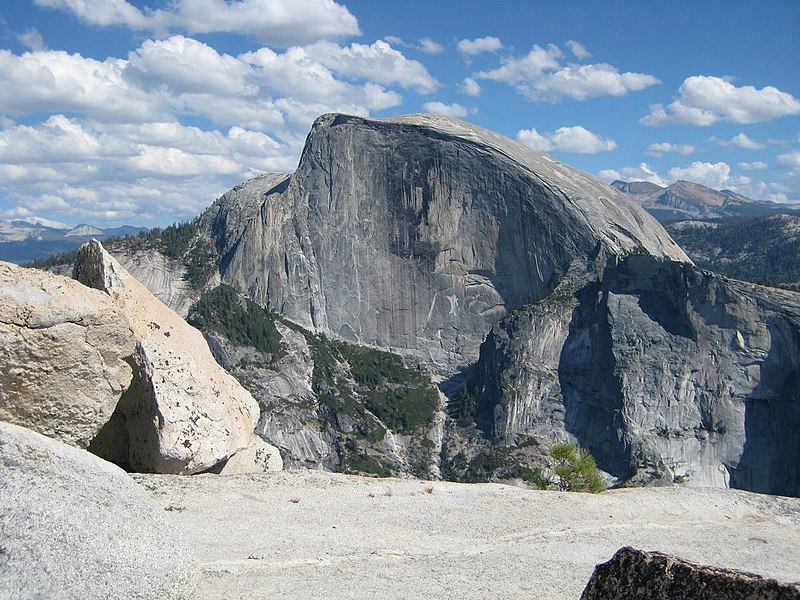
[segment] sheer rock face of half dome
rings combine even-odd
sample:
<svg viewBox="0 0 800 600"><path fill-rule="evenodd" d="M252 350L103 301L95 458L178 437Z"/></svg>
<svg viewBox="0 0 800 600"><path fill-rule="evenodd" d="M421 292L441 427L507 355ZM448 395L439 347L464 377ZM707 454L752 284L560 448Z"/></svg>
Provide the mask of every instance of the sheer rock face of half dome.
<svg viewBox="0 0 800 600"><path fill-rule="evenodd" d="M383 120L328 114L317 119L309 136L298 168L291 177L263 177L231 191L202 217L222 252L221 278L250 294L256 301L307 327L352 341L391 349L415 357L444 376L476 360L479 347L491 326L517 307L546 298L577 261L595 274L608 259L636 253L687 263L691 262L656 221L617 191L590 176L499 135L461 121L430 115L412 115Z"/></svg>

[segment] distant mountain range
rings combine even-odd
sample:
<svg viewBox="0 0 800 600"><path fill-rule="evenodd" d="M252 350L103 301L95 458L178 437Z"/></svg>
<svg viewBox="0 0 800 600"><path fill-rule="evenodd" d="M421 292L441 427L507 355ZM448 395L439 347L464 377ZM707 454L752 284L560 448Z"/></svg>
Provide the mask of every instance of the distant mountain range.
<svg viewBox="0 0 800 600"><path fill-rule="evenodd" d="M0 222L0 260L15 263L21 263L47 257L57 253L73 250L92 238L105 239L118 236L135 235L142 231L147 231L147 228L130 226L104 229L85 224L81 224L74 227L61 229L49 227L24 221Z"/></svg>
<svg viewBox="0 0 800 600"><path fill-rule="evenodd" d="M649 182L641 181L627 182L616 180L611 185L639 204L660 221L665 222L698 219L716 219L728 217L743 217L766 216L778 214L800 214L800 204L786 204L764 201L756 201L729 190L717 190L692 182L680 180L666 188Z"/></svg>

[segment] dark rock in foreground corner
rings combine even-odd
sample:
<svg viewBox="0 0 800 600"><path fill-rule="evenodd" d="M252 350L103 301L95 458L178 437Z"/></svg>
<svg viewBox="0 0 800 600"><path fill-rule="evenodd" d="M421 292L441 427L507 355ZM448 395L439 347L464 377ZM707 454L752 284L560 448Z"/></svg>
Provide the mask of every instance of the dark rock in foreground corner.
<svg viewBox="0 0 800 600"><path fill-rule="evenodd" d="M738 599L759 600L800 599L800 585L786 584L754 574L696 564L667 554L643 551L623 546L608 562L597 565L582 595L580 600L667 599L683 598L704 599Z"/></svg>
<svg viewBox="0 0 800 600"><path fill-rule="evenodd" d="M177 534L166 520L162 509L121 469L90 454L16 425L0 422L0 584L0 600L59 598L64 599L113 598L175 600L193 597L193 569L185 558L187 554Z"/></svg>

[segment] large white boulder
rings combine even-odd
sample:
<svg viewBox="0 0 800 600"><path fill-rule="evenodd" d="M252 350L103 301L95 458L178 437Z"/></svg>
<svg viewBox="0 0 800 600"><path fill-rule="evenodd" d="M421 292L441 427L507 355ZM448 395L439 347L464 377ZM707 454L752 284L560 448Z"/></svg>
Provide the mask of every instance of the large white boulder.
<svg viewBox="0 0 800 600"><path fill-rule="evenodd" d="M108 295L86 287L75 281L45 272L0 262L0 420L16 423L72 445L86 448L97 432L110 418L121 395L131 382L132 370L126 360L135 350L135 341L124 314Z"/></svg>
<svg viewBox="0 0 800 600"><path fill-rule="evenodd" d="M254 439L253 432L260 413L258 403L238 382L216 363L202 334L160 301L104 250L99 242L92 240L80 249L73 276L80 282L109 294L126 318L137 340L137 347L133 356L134 378L131 388L124 396L103 440L93 450L112 459L125 461L134 471L183 474L195 473L210 469L251 445ZM126 434L128 441L127 461L115 455L114 443ZM280 468L272 461L273 468Z"/></svg>

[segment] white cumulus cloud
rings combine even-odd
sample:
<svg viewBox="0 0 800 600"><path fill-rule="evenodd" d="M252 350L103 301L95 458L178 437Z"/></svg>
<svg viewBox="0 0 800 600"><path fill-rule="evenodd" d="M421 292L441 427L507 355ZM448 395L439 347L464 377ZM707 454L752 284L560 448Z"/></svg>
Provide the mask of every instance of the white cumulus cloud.
<svg viewBox="0 0 800 600"><path fill-rule="evenodd" d="M470 39L461 39L457 44L457 48L458 52L465 56L472 56L487 52L493 52L503 48L502 42L499 38L492 36Z"/></svg>
<svg viewBox="0 0 800 600"><path fill-rule="evenodd" d="M426 54L432 54L430 55L440 54L444 51L444 47L440 44L434 41L428 37L420 39L417 46L419 50Z"/></svg>
<svg viewBox="0 0 800 600"><path fill-rule="evenodd" d="M794 169L800 169L800 151L796 150L792 150L792 151L782 154L777 157L777 161L780 166L787 167Z"/></svg>
<svg viewBox="0 0 800 600"><path fill-rule="evenodd" d="M37 51L16 55L7 50L0 50L0 111L13 115L22 115L37 112L49 113L63 111L94 114L110 120L121 119L142 121L164 117L167 107L163 98L152 95L126 80L123 74L128 61L111 58L101 61L61 51Z"/></svg>
<svg viewBox="0 0 800 600"><path fill-rule="evenodd" d="M545 71L559 68L558 60L563 54L557 46L551 44L546 48L534 45L529 53L522 57L511 57L503 59L501 66L491 70L479 72L475 77L506 83L510 85L514 85L539 78Z"/></svg>
<svg viewBox="0 0 800 600"><path fill-rule="evenodd" d="M590 52L580 43L574 40L570 40L565 43L567 47L578 60L583 60L592 56Z"/></svg>
<svg viewBox="0 0 800 600"><path fill-rule="evenodd" d="M651 126L660 126L672 124L686 124L700 126L707 126L720 121L727 121L744 124L757 123L784 116L800 114L800 101L789 94L771 86L758 89L752 86L744 86L738 87L723 78L711 76L693 76L684 80L679 89L679 97L665 108L662 104L651 105L649 114L641 119L641 123Z"/></svg>
<svg viewBox="0 0 800 600"><path fill-rule="evenodd" d="M245 178L266 171L286 171L294 167L293 151L264 133L232 127L226 132L218 130L204 130L175 122L129 123L103 123L55 115L37 125L16 125L0 132L0 190L13 205L3 211L3 215L34 216L43 210L63 221L120 222L140 222L167 214L170 220L193 217L209 203L210 198Z"/></svg>
<svg viewBox="0 0 800 600"><path fill-rule="evenodd" d="M534 128L528 130L524 129L517 132L517 140L537 150L545 152L560 151L560 152L590 154L614 150L617 146L615 140L603 138L581 126L573 126L571 127L561 127L553 132L541 134Z"/></svg>
<svg viewBox="0 0 800 600"><path fill-rule="evenodd" d="M660 143L652 143L647 146L646 154L659 157L667 153L676 153L684 155L692 154L695 150L694 146L687 144L675 144L667 142Z"/></svg>
<svg viewBox="0 0 800 600"><path fill-rule="evenodd" d="M621 72L615 67L606 63L562 65L560 61L563 56L561 49L551 43L546 49L535 44L528 54L521 57L509 57L504 59L499 67L477 73L476 78L503 82L514 87L522 96L531 101L557 101L563 98L572 98L578 100L599 96L623 96L630 92L639 91L660 82L651 75L632 72Z"/></svg>
<svg viewBox="0 0 800 600"><path fill-rule="evenodd" d="M252 74L252 69L248 64L232 56L221 54L211 47L193 39L179 35L163 40L156 41L146 40L141 47L129 54L129 60L124 72L125 76L135 80L145 88L154 89L162 88L173 93L209 93L234 96L246 95L251 96L257 94L257 87L248 84L247 80Z"/></svg>
<svg viewBox="0 0 800 600"><path fill-rule="evenodd" d="M710 140L719 145L725 147L738 147L744 149L758 150L766 148L766 145L750 138L750 137L743 133L739 133L728 140L722 140L715 137L710 138Z"/></svg>
<svg viewBox="0 0 800 600"><path fill-rule="evenodd" d="M744 170L762 170L767 169L769 165L762 161L756 161L752 162L739 162L738 166Z"/></svg>
<svg viewBox="0 0 800 600"><path fill-rule="evenodd" d="M591 64L589 65L569 65L552 73L548 73L530 84L520 86L520 90L525 97L534 100L557 100L564 97L570 97L577 100L584 100L591 97L602 96L621 96L633 91L639 91L660 82L651 75L629 72L621 73L613 66L606 64Z"/></svg>
<svg viewBox="0 0 800 600"><path fill-rule="evenodd" d="M384 41L379 40L370 45L354 43L344 48L330 42L321 42L303 49L309 58L341 75L355 78L368 79L374 82L390 85L395 84L405 88L411 88L421 93L430 93L438 90L439 84L419 61L408 59L400 52Z"/></svg>
<svg viewBox="0 0 800 600"><path fill-rule="evenodd" d="M35 27L15 35L19 42L34 51L39 51L45 49L45 46L43 38L39 31Z"/></svg>
<svg viewBox="0 0 800 600"><path fill-rule="evenodd" d="M167 4L167 8L143 11L125 0L34 0L38 6L68 11L87 24L99 26L123 25L133 29L164 33L170 31L184 31L190 33L210 33L219 32L236 33L251 36L264 43L285 46L312 42L324 39L360 35L357 19L345 7L331 0L174 0Z"/></svg>
<svg viewBox="0 0 800 600"><path fill-rule="evenodd" d="M208 44L180 34L155 40L146 39L125 58L94 59L61 51L43 50L15 54L7 49L0 52L0 214L105 224L168 222L194 217L217 195L247 178L268 171L290 171L295 167L311 122L323 112L365 115L402 104L401 88L427 93L440 85L420 62L409 59L385 42L346 45L324 42L277 51L266 47L237 56L223 53ZM105 19L112 20L127 10L125 3L109 4ZM434 109L465 117L465 107L441 104ZM200 121L204 128L186 124Z"/></svg>
<svg viewBox="0 0 800 600"><path fill-rule="evenodd" d="M481 92L481 88L479 84L473 79L467 76L458 87L459 91L464 94L470 96L479 96Z"/></svg>
<svg viewBox="0 0 800 600"><path fill-rule="evenodd" d="M720 189L724 187L729 182L731 169L727 163L723 162L712 163L699 161L695 161L690 165L686 167L677 167L670 169L668 176L671 181L685 180L701 184L711 188Z"/></svg>

